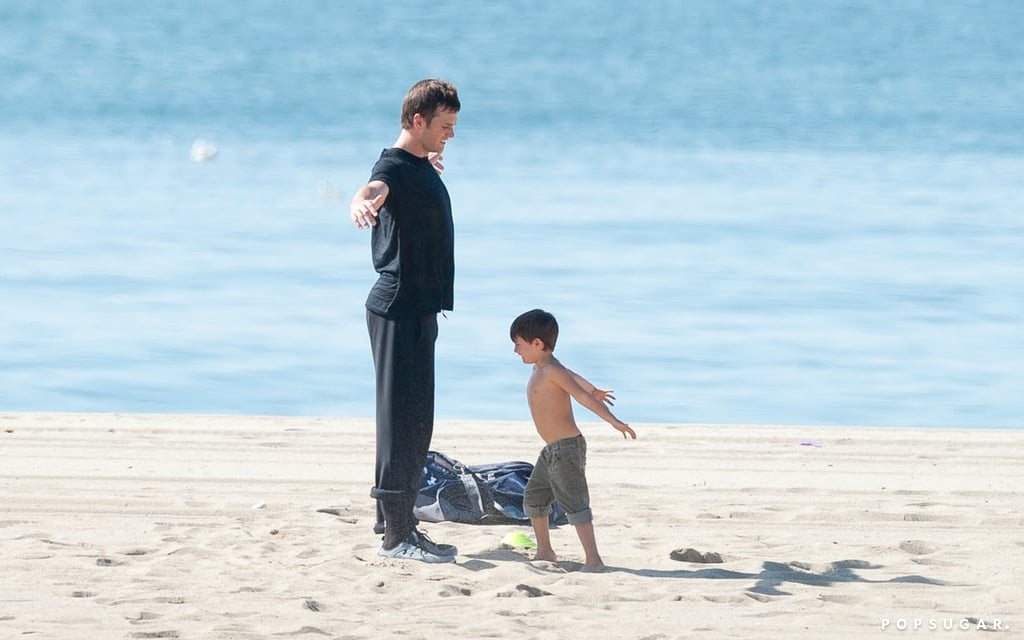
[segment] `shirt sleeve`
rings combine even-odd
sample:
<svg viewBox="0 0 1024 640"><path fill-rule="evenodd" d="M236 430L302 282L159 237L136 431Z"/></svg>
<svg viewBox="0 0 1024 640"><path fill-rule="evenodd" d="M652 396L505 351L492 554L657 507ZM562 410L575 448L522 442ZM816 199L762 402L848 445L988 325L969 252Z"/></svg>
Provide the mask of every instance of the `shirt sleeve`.
<svg viewBox="0 0 1024 640"><path fill-rule="evenodd" d="M392 159L385 157L381 157L374 166L371 173L370 181L380 181L385 183L390 188L394 186L395 180L395 174L396 164Z"/></svg>

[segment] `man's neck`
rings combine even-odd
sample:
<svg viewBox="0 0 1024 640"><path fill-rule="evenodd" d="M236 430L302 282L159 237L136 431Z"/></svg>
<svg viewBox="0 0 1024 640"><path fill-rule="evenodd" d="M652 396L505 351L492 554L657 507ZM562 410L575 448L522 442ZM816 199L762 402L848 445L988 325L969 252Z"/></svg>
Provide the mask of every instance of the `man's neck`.
<svg viewBox="0 0 1024 640"><path fill-rule="evenodd" d="M418 157L425 158L429 155L426 149L412 136L408 130L404 129L393 146Z"/></svg>

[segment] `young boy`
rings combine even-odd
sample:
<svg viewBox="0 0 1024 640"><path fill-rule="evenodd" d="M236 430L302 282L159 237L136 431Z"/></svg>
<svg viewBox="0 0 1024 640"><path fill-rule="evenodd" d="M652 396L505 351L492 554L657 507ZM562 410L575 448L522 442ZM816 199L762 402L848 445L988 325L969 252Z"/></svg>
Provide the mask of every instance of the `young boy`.
<svg viewBox="0 0 1024 640"><path fill-rule="evenodd" d="M575 527L585 552L584 571L601 571L606 568L597 550L585 474L586 443L574 420L570 396L609 423L626 437L637 438L632 428L615 417L604 404L613 405L612 391L600 390L579 375L563 366L553 355L559 328L554 316L540 309L535 309L518 316L511 325L510 335L515 345L514 351L525 363L535 365L527 389L528 403L537 431L546 444L542 450L524 492L524 512L530 517L537 543L535 560L556 561L557 557L551 545L548 518L554 500L568 513L569 523Z"/></svg>

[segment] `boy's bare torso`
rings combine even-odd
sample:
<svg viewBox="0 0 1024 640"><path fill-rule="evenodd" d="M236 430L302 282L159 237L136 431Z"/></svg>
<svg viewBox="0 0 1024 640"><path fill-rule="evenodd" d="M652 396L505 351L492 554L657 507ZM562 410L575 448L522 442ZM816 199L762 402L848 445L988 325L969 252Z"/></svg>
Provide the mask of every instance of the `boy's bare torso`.
<svg viewBox="0 0 1024 640"><path fill-rule="evenodd" d="M551 379L551 374L556 373L556 368L562 372L568 371L557 360L553 359L547 363L535 365L527 387L528 404L538 433L545 443L550 444L558 440L579 436L580 432L575 421L569 393Z"/></svg>

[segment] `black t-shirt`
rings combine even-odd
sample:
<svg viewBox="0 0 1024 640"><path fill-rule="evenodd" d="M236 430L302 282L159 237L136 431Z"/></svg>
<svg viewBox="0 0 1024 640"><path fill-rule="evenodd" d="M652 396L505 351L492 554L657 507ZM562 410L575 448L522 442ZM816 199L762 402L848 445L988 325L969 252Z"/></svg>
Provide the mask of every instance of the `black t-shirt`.
<svg viewBox="0 0 1024 640"><path fill-rule="evenodd" d="M372 262L379 276L368 296L366 308L376 314L391 318L425 315L453 309L454 269L454 230L450 199L446 188L428 159L419 157L397 148L384 149L372 172L371 181L379 180L388 185L389 193L371 233Z"/></svg>

